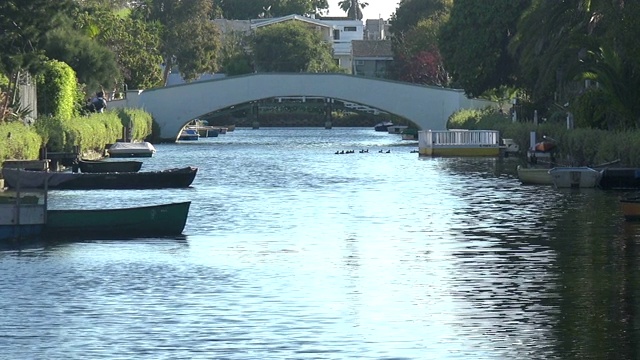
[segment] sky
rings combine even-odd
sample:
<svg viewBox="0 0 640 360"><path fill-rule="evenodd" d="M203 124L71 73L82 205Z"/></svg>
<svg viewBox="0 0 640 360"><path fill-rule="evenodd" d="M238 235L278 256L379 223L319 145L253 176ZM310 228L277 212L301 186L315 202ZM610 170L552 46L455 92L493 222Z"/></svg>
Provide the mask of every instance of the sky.
<svg viewBox="0 0 640 360"><path fill-rule="evenodd" d="M386 20L390 18L398 6L399 0L362 0L368 3L369 5L363 9L364 20L369 19L377 19L380 17ZM338 3L341 0L329 0L329 16L346 16L346 13L339 8Z"/></svg>

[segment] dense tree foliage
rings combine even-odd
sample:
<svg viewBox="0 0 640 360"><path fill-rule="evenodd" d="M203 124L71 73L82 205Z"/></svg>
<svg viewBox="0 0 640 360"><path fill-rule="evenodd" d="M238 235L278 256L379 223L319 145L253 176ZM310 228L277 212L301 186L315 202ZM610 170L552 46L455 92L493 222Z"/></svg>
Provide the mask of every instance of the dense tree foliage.
<svg viewBox="0 0 640 360"><path fill-rule="evenodd" d="M444 66L438 45L439 30L448 19L452 0L433 0L427 1L409 0L403 0L393 16L391 29L392 33L391 39L394 56L393 77L398 80L438 86L447 86L449 82L449 76Z"/></svg>
<svg viewBox="0 0 640 360"><path fill-rule="evenodd" d="M401 0L395 12L391 17L390 21L391 25L391 32L393 37L402 36L418 25L421 20L429 18L437 18L444 14L449 14L453 1L454 0Z"/></svg>
<svg viewBox="0 0 640 360"><path fill-rule="evenodd" d="M442 27L439 42L440 50L443 56L446 69L451 75L455 85L464 89L467 94L477 96L488 90L504 85L509 85L517 83L516 62L509 52L507 48L516 31L517 20L528 7L530 0L498 0L491 2L481 2L470 0L456 0L453 5L449 21Z"/></svg>
<svg viewBox="0 0 640 360"><path fill-rule="evenodd" d="M14 97L18 76L21 71L36 73L42 70L42 65L45 59L43 46L46 34L60 24L58 20L73 4L68 0L51 1L47 0L2 0L0 4L0 71L9 75L9 83L0 103L0 120L5 120L5 115L11 113L7 110L14 106Z"/></svg>
<svg viewBox="0 0 640 360"><path fill-rule="evenodd" d="M165 68L163 79L165 85L170 72L176 65L185 81L193 80L203 73L215 72L218 66L217 55L220 45L220 34L218 28L211 20L215 13L213 3L209 0L146 0L137 6L134 14L136 18L144 19L146 21L157 21L162 25L161 46L161 52Z"/></svg>
<svg viewBox="0 0 640 360"><path fill-rule="evenodd" d="M338 71L337 65L333 62L331 45L324 41L319 33L311 30L299 21L290 21L258 29L254 37L253 48L256 70L264 72L325 72Z"/></svg>
<svg viewBox="0 0 640 360"><path fill-rule="evenodd" d="M327 0L213 0L214 4L220 11L220 15L227 19L236 19L243 20L261 18L278 17L292 14L305 15L310 15L329 8Z"/></svg>

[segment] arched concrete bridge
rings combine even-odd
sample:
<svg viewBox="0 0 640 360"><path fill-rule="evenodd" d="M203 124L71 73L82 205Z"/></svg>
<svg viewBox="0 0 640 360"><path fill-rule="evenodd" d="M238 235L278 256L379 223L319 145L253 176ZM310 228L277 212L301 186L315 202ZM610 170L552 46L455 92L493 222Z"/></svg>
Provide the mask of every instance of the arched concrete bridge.
<svg viewBox="0 0 640 360"><path fill-rule="evenodd" d="M248 75L238 76L133 92L129 90L125 100L110 102L110 108L124 107L142 108L151 113L160 128L160 140L165 141L175 141L184 125L190 121L208 113L235 105L263 99L278 97L306 96L331 98L370 106L405 118L421 129L445 130L448 117L458 109L481 108L495 104L488 101L467 98L463 91L459 90L419 85L350 75L326 73L258 73Z"/></svg>

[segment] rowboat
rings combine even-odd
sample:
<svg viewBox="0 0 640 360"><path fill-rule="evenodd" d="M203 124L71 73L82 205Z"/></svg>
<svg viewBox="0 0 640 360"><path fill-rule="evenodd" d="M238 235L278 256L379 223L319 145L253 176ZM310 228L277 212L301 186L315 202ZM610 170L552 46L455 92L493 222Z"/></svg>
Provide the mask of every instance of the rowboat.
<svg viewBox="0 0 640 360"><path fill-rule="evenodd" d="M632 198L624 198L620 200L621 207L625 220L630 221L635 221L640 220L640 197L634 197Z"/></svg>
<svg viewBox="0 0 640 360"><path fill-rule="evenodd" d="M170 188L184 188L189 187L195 178L198 168L189 166L182 168L176 168L159 171L137 172L95 173L51 172L41 171L32 171L7 168L1 169L7 188L18 188L16 187L43 189L47 185L49 189L72 190L111 189L147 189Z"/></svg>
<svg viewBox="0 0 640 360"><path fill-rule="evenodd" d="M605 190L629 190L640 189L640 168L606 168L602 170L602 175L600 180L599 187Z"/></svg>
<svg viewBox="0 0 640 360"><path fill-rule="evenodd" d="M0 196L0 241L4 243L9 242L13 243L40 235L43 229L45 223L46 201L35 195L24 195L19 193L14 194L4 193Z"/></svg>
<svg viewBox="0 0 640 360"><path fill-rule="evenodd" d="M590 167L556 167L549 170L554 185L558 188L593 188L597 186L601 176L601 172Z"/></svg>
<svg viewBox="0 0 640 360"><path fill-rule="evenodd" d="M172 236L182 234L188 216L190 201L139 207L89 210L48 210L46 223L43 233L45 237L71 237L93 238L100 237L109 238L122 238Z"/></svg>
<svg viewBox="0 0 640 360"><path fill-rule="evenodd" d="M517 170L518 177L521 183L527 185L553 185L553 181L548 168L529 168L518 165Z"/></svg>
<svg viewBox="0 0 640 360"><path fill-rule="evenodd" d="M107 152L111 158L147 157L151 157L155 154L156 150L152 144L148 142L117 142L108 147Z"/></svg>
<svg viewBox="0 0 640 360"><path fill-rule="evenodd" d="M97 173L120 172L137 172L141 169L142 163L141 161L94 161L79 159L78 162L78 166L81 172L86 173Z"/></svg>

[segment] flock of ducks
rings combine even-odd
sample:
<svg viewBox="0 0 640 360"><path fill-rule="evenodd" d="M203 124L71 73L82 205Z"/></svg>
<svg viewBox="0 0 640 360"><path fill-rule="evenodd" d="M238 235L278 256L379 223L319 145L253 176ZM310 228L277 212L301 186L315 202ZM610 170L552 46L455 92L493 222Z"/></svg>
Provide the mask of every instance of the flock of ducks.
<svg viewBox="0 0 640 360"><path fill-rule="evenodd" d="M335 154L351 154L355 153L355 150L338 150L340 151L336 151ZM391 153L391 151L390 149L386 150L381 149L377 152L380 153ZM362 149L357 152L361 153L369 153L369 149ZM419 151L414 149L415 150L411 150L410 153L419 153Z"/></svg>
<svg viewBox="0 0 640 360"><path fill-rule="evenodd" d="M339 150L341 151L336 151L335 154L350 154L355 153L355 150ZM377 152L380 153L391 153L391 151L390 149L385 151L381 149ZM369 153L369 149L362 149L358 151L360 152L358 153Z"/></svg>

